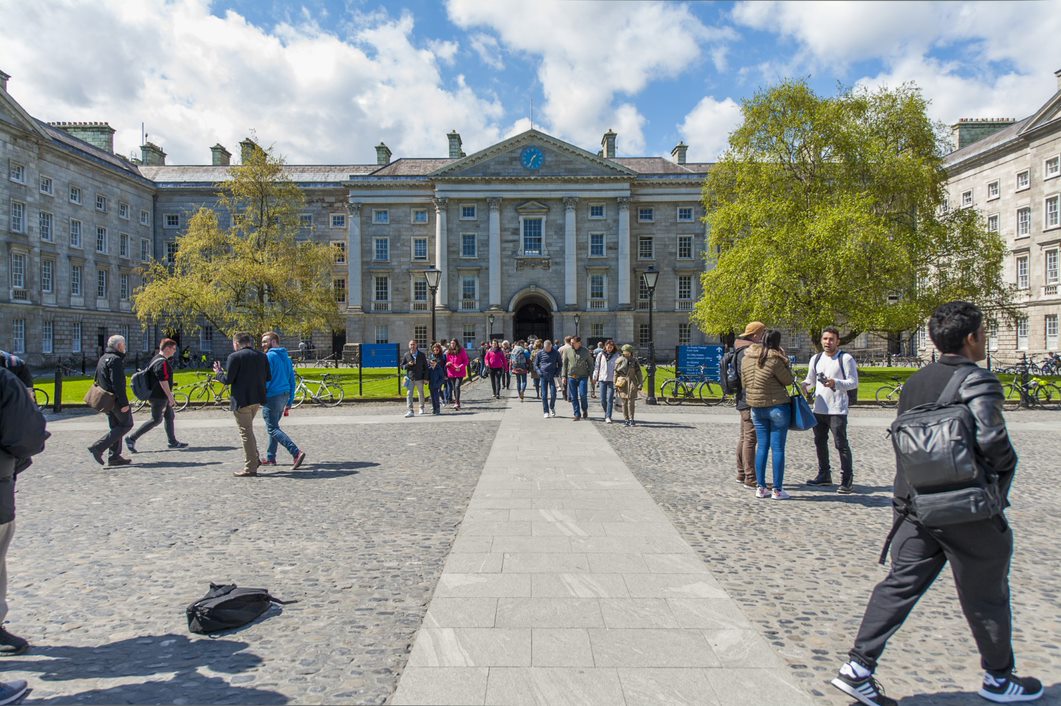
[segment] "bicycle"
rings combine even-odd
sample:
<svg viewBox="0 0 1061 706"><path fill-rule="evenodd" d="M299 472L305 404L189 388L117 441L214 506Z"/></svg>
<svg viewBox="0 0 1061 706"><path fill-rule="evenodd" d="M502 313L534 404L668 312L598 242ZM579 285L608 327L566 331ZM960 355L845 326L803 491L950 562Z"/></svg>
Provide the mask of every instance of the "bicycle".
<svg viewBox="0 0 1061 706"><path fill-rule="evenodd" d="M190 402L189 395L174 388L172 392L175 404L174 409L175 413L183 411L187 408ZM130 396L131 407L134 412L138 412L148 404L149 400L143 400Z"/></svg>
<svg viewBox="0 0 1061 706"><path fill-rule="evenodd" d="M207 372L199 372L195 375L200 379L191 385L187 394L190 405L200 409L213 405L217 407L227 407L229 403L229 395L228 386L223 384Z"/></svg>
<svg viewBox="0 0 1061 706"><path fill-rule="evenodd" d="M304 403L307 397L317 404L327 407L335 407L342 403L345 395L344 389L331 374L324 374L320 380L308 380L299 375L295 375L297 382L292 407L297 408ZM316 390L312 389L310 385L316 385Z"/></svg>
<svg viewBox="0 0 1061 706"><path fill-rule="evenodd" d="M699 366L699 376L693 376L678 372L674 378L662 383L660 395L667 405L681 405L687 400L692 401L694 398L707 405L712 406L717 405L726 400L727 396L720 385L716 394L714 383L705 377L705 366Z"/></svg>
<svg viewBox="0 0 1061 706"><path fill-rule="evenodd" d="M904 386L904 382L899 377L892 377L894 384L890 385L886 384L877 389L875 394L875 398L879 406L887 408L890 407L897 407Z"/></svg>
<svg viewBox="0 0 1061 706"><path fill-rule="evenodd" d="M1026 383L1018 377L1003 387L1004 397L1003 407L1011 411L1020 408L1044 407L1061 404L1061 390L1058 386L1035 377L1029 378Z"/></svg>
<svg viewBox="0 0 1061 706"><path fill-rule="evenodd" d="M33 387L32 390L34 400L39 410L43 412L49 406L50 400L50 396L43 388Z"/></svg>

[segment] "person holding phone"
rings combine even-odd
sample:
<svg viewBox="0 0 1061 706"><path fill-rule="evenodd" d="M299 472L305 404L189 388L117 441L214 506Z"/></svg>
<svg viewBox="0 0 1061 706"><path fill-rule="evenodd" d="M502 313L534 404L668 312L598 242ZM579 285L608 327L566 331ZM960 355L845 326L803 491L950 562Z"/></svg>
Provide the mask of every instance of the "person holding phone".
<svg viewBox="0 0 1061 706"><path fill-rule="evenodd" d="M838 328L830 326L823 329L821 337L822 351L811 358L807 375L801 386L806 394L813 392L813 410L817 423L813 429L818 465L817 476L806 481L809 486L832 486L829 440L830 432L839 455L841 468L841 482L837 490L840 495L853 493L853 460L847 433L847 424L850 399L859 384L856 360L839 348L840 339Z"/></svg>

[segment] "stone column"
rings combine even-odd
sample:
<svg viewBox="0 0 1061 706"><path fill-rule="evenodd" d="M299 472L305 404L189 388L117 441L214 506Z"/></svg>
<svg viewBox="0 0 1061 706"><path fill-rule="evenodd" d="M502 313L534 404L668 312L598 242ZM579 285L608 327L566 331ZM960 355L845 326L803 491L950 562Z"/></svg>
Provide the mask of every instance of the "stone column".
<svg viewBox="0 0 1061 706"><path fill-rule="evenodd" d="M362 251L360 214L361 210L361 203L353 202L347 202L348 215L347 219L348 235L346 258L347 262L347 278L348 308L358 310L362 309Z"/></svg>
<svg viewBox="0 0 1061 706"><path fill-rule="evenodd" d="M488 304L490 308L500 308L501 300L501 244L500 210L501 198L487 198L489 209L489 239L488 243L489 285Z"/></svg>
<svg viewBox="0 0 1061 706"><path fill-rule="evenodd" d="M448 198L434 198L436 213L435 251L436 249L435 265L442 273L436 296L435 307L445 309L448 305L448 285L449 273L447 267L448 230L447 221L447 212Z"/></svg>
<svg viewBox="0 0 1061 706"><path fill-rule="evenodd" d="M620 308L629 308L631 303L631 243L629 207L629 199L624 197L617 198L618 206L618 302Z"/></svg>
<svg viewBox="0 0 1061 706"><path fill-rule="evenodd" d="M565 306L577 308L578 301L577 296L577 281L578 277L577 266L576 208L578 199L573 197L565 197L563 201L565 212L564 230L565 238L565 278L564 301Z"/></svg>

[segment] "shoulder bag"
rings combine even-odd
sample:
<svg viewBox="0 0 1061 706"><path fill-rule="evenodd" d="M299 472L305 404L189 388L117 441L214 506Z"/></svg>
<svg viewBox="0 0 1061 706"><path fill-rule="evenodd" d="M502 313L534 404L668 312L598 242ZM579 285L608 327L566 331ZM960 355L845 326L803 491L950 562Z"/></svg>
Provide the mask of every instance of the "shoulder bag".
<svg viewBox="0 0 1061 706"><path fill-rule="evenodd" d="M817 421L809 404L804 395L793 387L793 394L790 395L790 419L789 430L804 431L812 428L816 425Z"/></svg>

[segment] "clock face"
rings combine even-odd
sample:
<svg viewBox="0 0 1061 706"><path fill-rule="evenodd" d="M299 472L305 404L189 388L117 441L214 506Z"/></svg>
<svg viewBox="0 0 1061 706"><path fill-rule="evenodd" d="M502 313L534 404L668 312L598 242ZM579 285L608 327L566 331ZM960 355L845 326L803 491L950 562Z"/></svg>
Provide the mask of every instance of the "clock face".
<svg viewBox="0 0 1061 706"><path fill-rule="evenodd" d="M523 149L521 153L521 164L525 169L534 170L540 169L544 160L544 155L538 147L530 146Z"/></svg>

